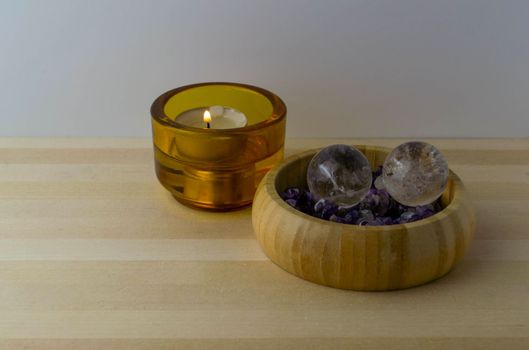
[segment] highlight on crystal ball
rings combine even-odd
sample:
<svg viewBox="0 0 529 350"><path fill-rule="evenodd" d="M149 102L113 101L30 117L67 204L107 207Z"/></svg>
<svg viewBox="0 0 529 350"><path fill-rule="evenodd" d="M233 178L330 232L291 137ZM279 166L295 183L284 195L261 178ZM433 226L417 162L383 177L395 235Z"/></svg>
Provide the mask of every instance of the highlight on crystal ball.
<svg viewBox="0 0 529 350"><path fill-rule="evenodd" d="M348 207L358 204L365 197L370 188L372 180L372 172L368 161L362 152L351 146L338 144L329 146L319 151L312 159L309 164L307 171L307 182L309 189L317 200L323 199L333 201L337 206Z"/></svg>
<svg viewBox="0 0 529 350"><path fill-rule="evenodd" d="M386 158L384 163L382 176L383 180L383 184L388 193L397 201L402 204L409 206L416 206L430 204L440 197L446 187L448 180L449 170L447 162L439 150L432 145L424 142L413 141L401 144L394 149Z"/></svg>

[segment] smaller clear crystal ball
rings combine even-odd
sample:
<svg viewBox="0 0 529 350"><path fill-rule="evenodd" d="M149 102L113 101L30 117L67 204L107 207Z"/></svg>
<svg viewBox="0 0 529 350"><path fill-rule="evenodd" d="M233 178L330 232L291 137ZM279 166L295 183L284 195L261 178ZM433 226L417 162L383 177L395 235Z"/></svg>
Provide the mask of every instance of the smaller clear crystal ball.
<svg viewBox="0 0 529 350"><path fill-rule="evenodd" d="M310 190L317 200L324 199L329 200L342 207L350 207L360 202L366 195L370 188L372 180L372 172L368 161L364 154L355 148L347 145L342 145L338 144L329 146L318 152L312 159L309 164L307 171L307 183Z"/></svg>
<svg viewBox="0 0 529 350"><path fill-rule="evenodd" d="M427 143L414 141L402 144L395 148L386 158L383 167L383 183L388 193L397 201L402 204L410 206L416 206L429 204L436 200L443 192L447 184L449 172L448 165L445 159L439 150L432 145Z"/></svg>

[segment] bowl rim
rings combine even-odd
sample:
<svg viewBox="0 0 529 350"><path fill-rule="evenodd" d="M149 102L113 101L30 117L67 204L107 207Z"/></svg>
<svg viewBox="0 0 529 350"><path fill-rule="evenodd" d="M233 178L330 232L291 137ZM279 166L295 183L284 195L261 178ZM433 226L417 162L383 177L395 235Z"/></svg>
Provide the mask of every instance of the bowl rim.
<svg viewBox="0 0 529 350"><path fill-rule="evenodd" d="M265 185L267 191L273 200L279 204L282 208L304 220L309 220L317 224L346 228L357 231L371 232L390 231L394 230L399 231L410 228L419 228L423 226L429 225L458 211L460 204L459 198L462 194L462 180L449 168L449 184L452 179L453 187L453 195L448 205L438 212L430 217L409 223L373 226L365 226L339 223L318 218L302 212L294 208L284 201L279 194L276 188L277 176L282 170L295 160L315 154L322 148L315 148L289 156L280 164L270 171L267 177L272 181L266 181ZM361 152L362 149L369 150L381 151L389 153L391 150L389 147L353 144L352 147L357 147Z"/></svg>

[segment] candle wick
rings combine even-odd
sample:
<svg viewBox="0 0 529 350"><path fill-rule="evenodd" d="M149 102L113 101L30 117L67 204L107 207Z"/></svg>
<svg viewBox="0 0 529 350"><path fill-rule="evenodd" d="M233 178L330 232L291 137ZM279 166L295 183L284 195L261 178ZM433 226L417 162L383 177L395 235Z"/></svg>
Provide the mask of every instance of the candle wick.
<svg viewBox="0 0 529 350"><path fill-rule="evenodd" d="M210 124L211 123L207 122L207 129L210 129Z"/></svg>

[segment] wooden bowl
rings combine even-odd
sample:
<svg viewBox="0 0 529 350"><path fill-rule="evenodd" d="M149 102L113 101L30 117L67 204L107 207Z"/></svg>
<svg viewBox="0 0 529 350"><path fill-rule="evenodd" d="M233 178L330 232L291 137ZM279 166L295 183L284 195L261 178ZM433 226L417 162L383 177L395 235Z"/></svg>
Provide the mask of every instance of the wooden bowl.
<svg viewBox="0 0 529 350"><path fill-rule="evenodd" d="M441 277L451 270L463 256L473 237L475 229L475 216L460 178L450 170L448 185L442 196L443 210L428 218L413 223L383 226L363 226L335 223L310 216L294 209L280 198L279 193L289 187L306 187L306 170L309 162L318 150L311 150L288 158L264 177L258 188L253 202L252 219L255 234L264 251L272 261L287 271L299 277L323 285L346 289L377 291L406 288L422 284ZM365 154L373 168L382 164L390 149L368 146L355 146Z"/></svg>

